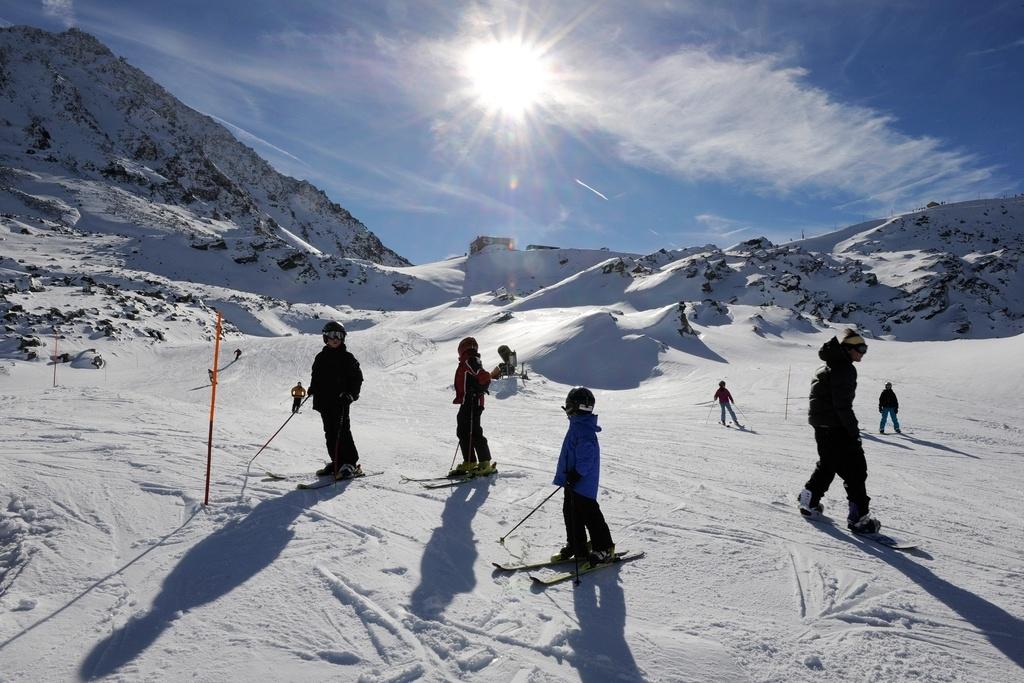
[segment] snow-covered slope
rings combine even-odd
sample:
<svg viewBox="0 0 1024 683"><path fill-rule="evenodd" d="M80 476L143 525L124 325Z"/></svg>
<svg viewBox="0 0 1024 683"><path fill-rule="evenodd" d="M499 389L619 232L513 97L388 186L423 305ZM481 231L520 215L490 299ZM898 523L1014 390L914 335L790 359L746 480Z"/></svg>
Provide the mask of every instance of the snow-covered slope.
<svg viewBox="0 0 1024 683"><path fill-rule="evenodd" d="M210 506L203 507L210 344L115 347L104 369L59 367L54 389L51 366L15 360L0 365L0 651L4 681L85 680L634 681L1012 681L1024 671L1024 534L1015 505L1024 488L1020 392L1008 376L1024 337L925 343L875 341L860 370L857 410L864 424L873 508L887 529L920 542L914 553L885 550L838 530L805 522L795 511L794 498L815 463L814 443L803 416L817 346L831 333L813 330L758 337L741 325L707 326L700 339L716 356L672 348L659 352L658 374L648 378L647 341L609 349L587 348L552 309L523 310L502 324L481 326L494 307L477 299L459 306L381 315L348 338L367 378L352 421L364 468L383 474L313 493L293 490L324 457L320 420L308 407L292 419L253 463L249 461L289 416L289 386L307 378L318 337L232 338L243 356L221 361ZM596 390L603 458L601 503L619 548L645 550L645 559L539 593L525 576L495 572L490 562L546 556L564 542L558 494L504 541L499 540L547 496L566 421L559 407L571 383L615 387ZM501 473L495 478L448 491L428 491L399 477L444 473L455 448L451 383L457 335L475 330L490 366L496 344L513 338L519 348L548 348L550 365L527 381L496 381L482 420ZM615 339L610 326L630 324L650 337L665 321L580 305L580 324L598 340ZM888 379L900 396L904 435L873 435L874 399ZM736 396L746 432L720 427L708 400L722 377ZM825 501L831 515L843 518L842 487L837 481ZM295 476L289 481L265 481L265 468Z"/></svg>

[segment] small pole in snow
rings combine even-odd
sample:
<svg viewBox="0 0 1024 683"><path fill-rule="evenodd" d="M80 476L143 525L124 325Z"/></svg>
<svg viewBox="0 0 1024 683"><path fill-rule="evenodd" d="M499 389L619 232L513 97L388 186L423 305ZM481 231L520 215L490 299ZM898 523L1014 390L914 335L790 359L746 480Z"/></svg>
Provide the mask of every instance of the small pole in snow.
<svg viewBox="0 0 1024 683"><path fill-rule="evenodd" d="M790 384L791 366L788 367L787 374L787 382L786 399L784 420L788 421L788 406L789 398Z"/></svg>
<svg viewBox="0 0 1024 683"><path fill-rule="evenodd" d="M212 456L212 437L214 420L217 383L217 373L219 358L219 350L221 335L221 312L217 310L217 318L215 332L215 341L213 371L211 386L211 398L209 420L208 445L208 455L206 471L204 506L208 505Z"/></svg>
<svg viewBox="0 0 1024 683"><path fill-rule="evenodd" d="M58 350L58 332L56 327L53 328L54 334L54 345L53 360L54 366L53 383L53 387L56 387L57 365L59 361Z"/></svg>

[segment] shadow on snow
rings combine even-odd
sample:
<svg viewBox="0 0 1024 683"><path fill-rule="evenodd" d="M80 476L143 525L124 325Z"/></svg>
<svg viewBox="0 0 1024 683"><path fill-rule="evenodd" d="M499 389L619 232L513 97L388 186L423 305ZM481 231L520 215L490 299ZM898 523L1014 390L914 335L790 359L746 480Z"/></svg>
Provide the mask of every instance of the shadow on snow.
<svg viewBox="0 0 1024 683"><path fill-rule="evenodd" d="M901 551L885 548L855 537L827 525L821 525L822 530L836 538L858 546L864 551L884 561L916 583L924 590L968 622L998 650L1020 668L1024 668L1024 621L985 599L940 577L929 569L910 559Z"/></svg>
<svg viewBox="0 0 1024 683"><path fill-rule="evenodd" d="M452 601L456 594L472 592L476 584L474 567L478 556L477 545L472 529L472 519L489 494L492 477L488 477L453 488L444 508L441 525L434 530L424 549L421 563L420 582L411 594L410 611L423 620L437 620Z"/></svg>
<svg viewBox="0 0 1024 683"><path fill-rule="evenodd" d="M312 499L306 491L293 491L285 495L260 502L246 517L231 521L190 548L164 580L161 589L146 614L133 618L93 647L80 665L79 674L84 679L104 678L132 661L153 644L166 629L184 612L209 603L231 592L271 564L282 552L294 535L291 524L304 511L312 500L323 501L324 493ZM329 495L342 491L343 487L331 487L323 492Z"/></svg>
<svg viewBox="0 0 1024 683"><path fill-rule="evenodd" d="M609 680L624 681L640 681L645 680L638 667L625 637L626 609L624 596L617 570L609 574L589 576L573 591L573 598L579 629L568 636L568 642L575 652L570 664L577 669L582 683L602 683Z"/></svg>

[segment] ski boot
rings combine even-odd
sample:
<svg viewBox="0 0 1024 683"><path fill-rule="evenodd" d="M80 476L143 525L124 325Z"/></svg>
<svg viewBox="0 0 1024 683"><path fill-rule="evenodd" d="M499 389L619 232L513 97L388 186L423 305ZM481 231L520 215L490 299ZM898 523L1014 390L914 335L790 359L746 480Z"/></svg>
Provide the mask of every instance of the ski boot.
<svg viewBox="0 0 1024 683"><path fill-rule="evenodd" d="M320 469L316 470L316 476L322 476L333 475L335 471L334 463L328 462L325 466Z"/></svg>
<svg viewBox="0 0 1024 683"><path fill-rule="evenodd" d="M470 461L465 461L460 463L452 470L448 473L447 477L472 477L478 463Z"/></svg>
<svg viewBox="0 0 1024 683"><path fill-rule="evenodd" d="M551 562L559 562L568 560L573 558L575 554L570 544L567 544L557 553L551 556ZM591 548L590 541L586 545L587 556L589 555Z"/></svg>
<svg viewBox="0 0 1024 683"><path fill-rule="evenodd" d="M615 560L615 548L614 544L606 549L602 550L591 551L588 555L587 564L592 567L601 564L606 564Z"/></svg>
<svg viewBox="0 0 1024 683"><path fill-rule="evenodd" d="M483 476L492 474L496 472L496 464L493 460L487 459L489 460L483 460L479 462L473 472L476 476Z"/></svg>
<svg viewBox="0 0 1024 683"><path fill-rule="evenodd" d="M355 477L362 476L363 473L359 464L345 464L340 467L335 479L338 480L350 479Z"/></svg>
<svg viewBox="0 0 1024 683"><path fill-rule="evenodd" d="M813 494L810 490L805 488L798 495L799 512L806 517L816 517L823 514L823 506L820 501L812 505Z"/></svg>

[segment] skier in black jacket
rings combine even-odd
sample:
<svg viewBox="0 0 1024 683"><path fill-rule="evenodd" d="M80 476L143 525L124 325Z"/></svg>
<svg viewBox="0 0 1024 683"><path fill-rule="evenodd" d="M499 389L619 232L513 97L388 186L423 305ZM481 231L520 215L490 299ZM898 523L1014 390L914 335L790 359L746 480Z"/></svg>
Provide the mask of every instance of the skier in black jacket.
<svg viewBox="0 0 1024 683"><path fill-rule="evenodd" d="M866 533L877 532L881 524L869 514L869 498L866 491L867 466L859 432L858 422L852 406L856 391L857 371L853 364L861 361L868 348L865 340L853 330L846 329L841 343L835 336L822 346L817 355L827 364L817 370L811 385L808 420L814 428L819 459L813 473L798 497L800 512L809 517L824 511L820 501L837 473L843 480L848 500L848 527L855 532Z"/></svg>
<svg viewBox="0 0 1024 683"><path fill-rule="evenodd" d="M358 361L345 347L345 330L341 323L327 322L323 329L324 348L317 354L312 367L312 376L307 394L313 397L313 409L321 413L329 460L325 466L316 473L321 476L331 474L340 479L362 475L362 470L358 463L359 457L351 432L349 415L351 403L358 400L363 378Z"/></svg>
<svg viewBox="0 0 1024 683"><path fill-rule="evenodd" d="M901 431L899 421L897 417L899 406L898 400L892 388L892 384L887 382L883 391L879 397L879 411L881 415L879 433L884 434L887 418L891 416L895 432L899 434Z"/></svg>

